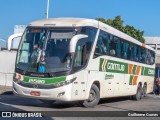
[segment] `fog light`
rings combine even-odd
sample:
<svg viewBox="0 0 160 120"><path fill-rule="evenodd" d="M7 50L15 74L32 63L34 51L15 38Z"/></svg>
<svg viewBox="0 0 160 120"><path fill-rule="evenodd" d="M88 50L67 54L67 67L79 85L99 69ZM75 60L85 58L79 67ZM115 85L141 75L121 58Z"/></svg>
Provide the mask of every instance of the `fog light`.
<svg viewBox="0 0 160 120"><path fill-rule="evenodd" d="M66 92L62 92L58 94L58 97L60 97L64 95L65 93Z"/></svg>

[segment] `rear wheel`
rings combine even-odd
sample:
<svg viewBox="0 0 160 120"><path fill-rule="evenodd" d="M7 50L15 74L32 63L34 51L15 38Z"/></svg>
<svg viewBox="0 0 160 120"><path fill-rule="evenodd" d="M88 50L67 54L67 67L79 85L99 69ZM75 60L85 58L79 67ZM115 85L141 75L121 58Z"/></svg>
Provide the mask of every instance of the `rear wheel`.
<svg viewBox="0 0 160 120"><path fill-rule="evenodd" d="M91 87L89 95L89 98L86 100L82 102L84 103L82 103L84 107L94 107L99 103L100 97L100 92L98 87L97 87L94 83Z"/></svg>
<svg viewBox="0 0 160 120"><path fill-rule="evenodd" d="M133 96L133 99L137 101L141 100L142 98L143 91L141 85L139 84L138 86L136 95Z"/></svg>
<svg viewBox="0 0 160 120"><path fill-rule="evenodd" d="M147 92L147 86L148 85L144 84L143 89L142 97L145 97Z"/></svg>
<svg viewBox="0 0 160 120"><path fill-rule="evenodd" d="M40 101L46 104L52 104L56 101L54 100L44 100L40 99Z"/></svg>

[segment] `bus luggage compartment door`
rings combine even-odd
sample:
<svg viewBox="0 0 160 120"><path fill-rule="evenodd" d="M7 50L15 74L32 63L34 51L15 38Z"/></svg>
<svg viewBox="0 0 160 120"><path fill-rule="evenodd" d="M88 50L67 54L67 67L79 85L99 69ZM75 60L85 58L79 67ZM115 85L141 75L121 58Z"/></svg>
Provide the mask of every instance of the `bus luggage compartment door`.
<svg viewBox="0 0 160 120"><path fill-rule="evenodd" d="M86 91L86 87L87 77L87 71L85 70L83 70L74 74L74 77L76 77L76 81L73 82L72 93L72 99L75 100L83 100L84 99L86 95L85 96L86 92L84 91Z"/></svg>

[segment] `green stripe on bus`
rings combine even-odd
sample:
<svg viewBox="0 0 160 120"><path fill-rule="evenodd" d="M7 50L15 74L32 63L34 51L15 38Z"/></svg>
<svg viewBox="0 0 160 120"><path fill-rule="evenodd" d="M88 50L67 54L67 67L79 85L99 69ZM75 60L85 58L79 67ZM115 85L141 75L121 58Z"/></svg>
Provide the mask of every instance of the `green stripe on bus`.
<svg viewBox="0 0 160 120"><path fill-rule="evenodd" d="M100 58L100 60L99 71L102 71L102 66L104 59Z"/></svg>
<svg viewBox="0 0 160 120"><path fill-rule="evenodd" d="M129 85L132 85L133 77L135 76L131 75L130 76Z"/></svg>
<svg viewBox="0 0 160 120"><path fill-rule="evenodd" d="M127 63L110 60L107 60L107 64L105 65L106 71L106 72L117 73L128 74L128 73L129 67L128 69L129 65L128 63ZM148 76L154 76L154 70L155 70L154 68L144 67L142 65L141 71L141 75ZM100 58L99 71L103 71L102 64L103 66L104 59L102 58ZM134 65L132 70L132 74L135 75L136 73L136 71L137 65Z"/></svg>
<svg viewBox="0 0 160 120"><path fill-rule="evenodd" d="M144 67L142 67L141 71L141 75L143 75L144 69Z"/></svg>
<svg viewBox="0 0 160 120"><path fill-rule="evenodd" d="M62 77L50 78L40 78L32 77L24 76L24 80L23 81L28 83L32 83L43 84L52 84L64 81L66 80L66 77Z"/></svg>
<svg viewBox="0 0 160 120"><path fill-rule="evenodd" d="M134 65L133 67L132 74L136 74L136 67L138 66Z"/></svg>
<svg viewBox="0 0 160 120"><path fill-rule="evenodd" d="M148 76L154 76L155 72L155 69L147 67L145 67L144 70L143 75Z"/></svg>

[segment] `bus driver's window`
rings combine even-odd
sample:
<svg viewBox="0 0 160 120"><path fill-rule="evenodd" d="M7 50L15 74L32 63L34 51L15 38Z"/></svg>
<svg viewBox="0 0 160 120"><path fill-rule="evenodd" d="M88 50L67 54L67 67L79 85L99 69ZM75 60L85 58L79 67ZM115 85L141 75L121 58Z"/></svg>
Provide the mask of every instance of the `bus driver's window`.
<svg viewBox="0 0 160 120"><path fill-rule="evenodd" d="M101 34L98 38L98 39L95 50L94 57L95 58L99 56L103 55L104 51L103 37Z"/></svg>
<svg viewBox="0 0 160 120"><path fill-rule="evenodd" d="M83 66L86 64L86 58L85 60L86 56L86 44L84 44L83 40L80 40L77 44L76 49L75 56L76 54L75 60L74 67L78 67Z"/></svg>
<svg viewBox="0 0 160 120"><path fill-rule="evenodd" d="M79 44L76 49L76 53L75 66L81 66L82 64L82 48Z"/></svg>

